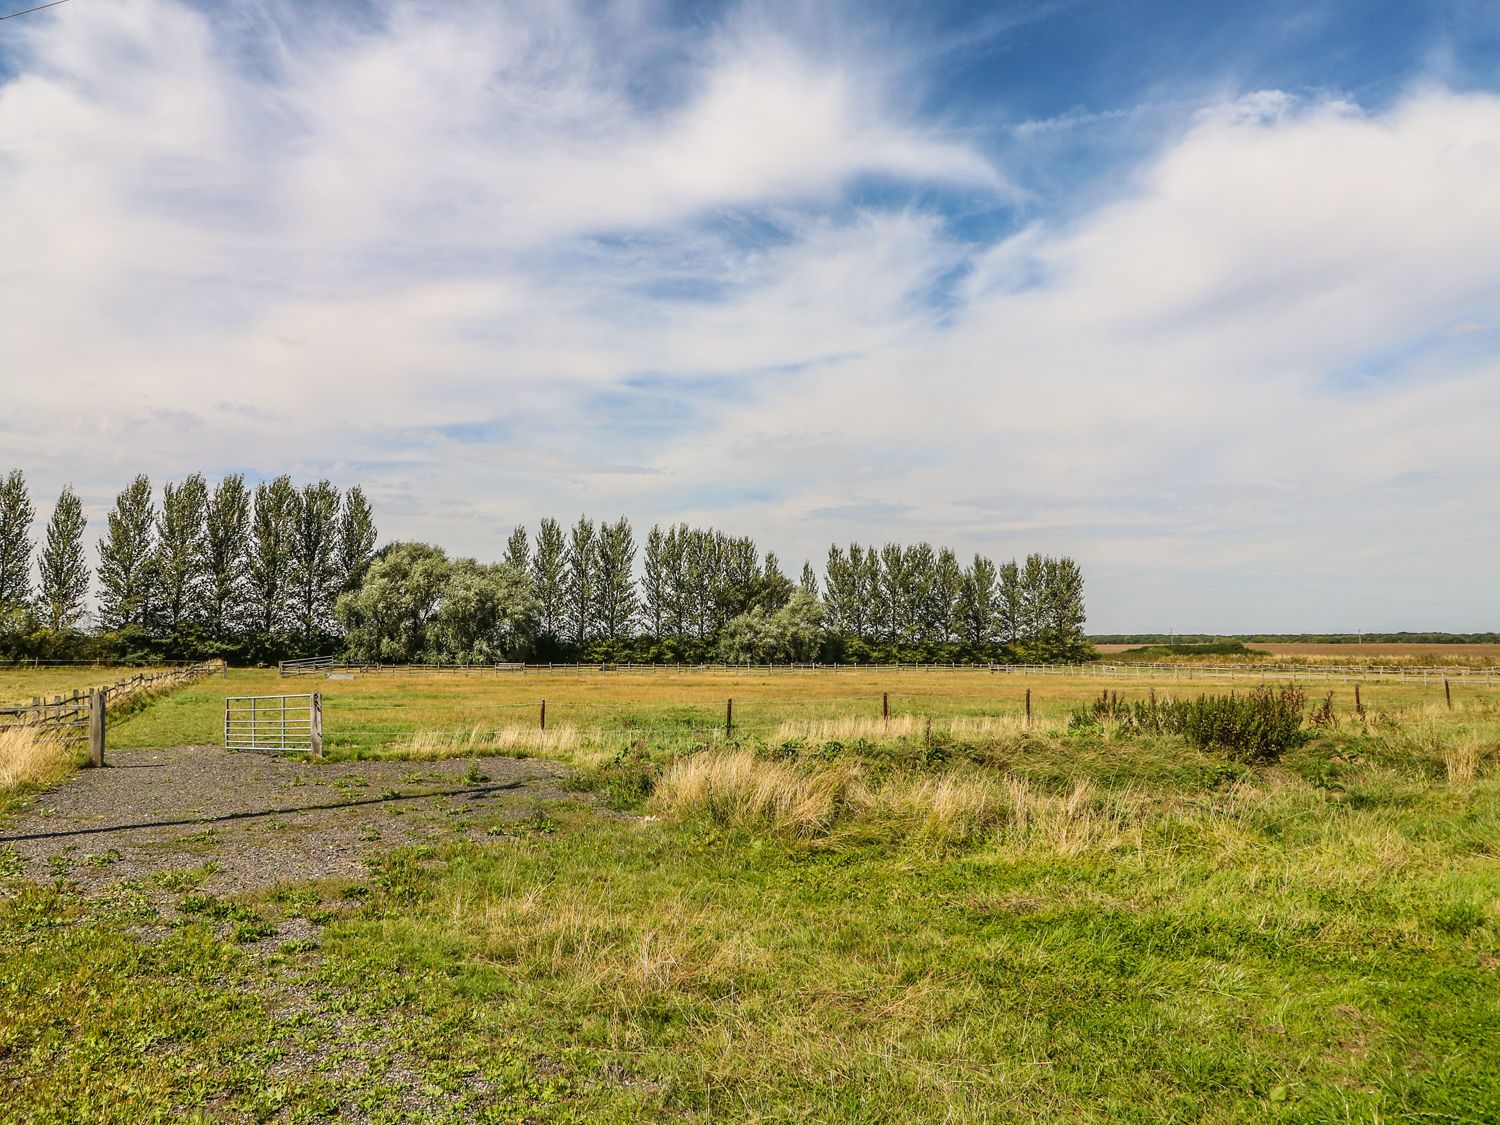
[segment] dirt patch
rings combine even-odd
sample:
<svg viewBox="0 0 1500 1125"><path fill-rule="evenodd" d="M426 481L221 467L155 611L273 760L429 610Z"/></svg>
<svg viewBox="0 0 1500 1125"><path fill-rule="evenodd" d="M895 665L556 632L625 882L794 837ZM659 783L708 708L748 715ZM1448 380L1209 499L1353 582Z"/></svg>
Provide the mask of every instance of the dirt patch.
<svg viewBox="0 0 1500 1125"><path fill-rule="evenodd" d="M371 855L401 846L492 834L501 822L534 816L545 802L580 798L559 788L566 768L548 761L495 758L314 764L198 746L169 749L112 751L110 769L81 772L66 784L40 796L29 811L9 817L0 829L0 872L44 883L61 878L88 894L127 880L139 880L170 893L199 888L222 896L293 881L364 877Z"/></svg>

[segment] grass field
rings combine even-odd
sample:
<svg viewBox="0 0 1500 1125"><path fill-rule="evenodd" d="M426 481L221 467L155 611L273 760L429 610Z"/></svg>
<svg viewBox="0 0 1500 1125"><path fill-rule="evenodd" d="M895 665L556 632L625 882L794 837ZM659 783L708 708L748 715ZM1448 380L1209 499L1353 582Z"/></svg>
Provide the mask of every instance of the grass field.
<svg viewBox="0 0 1500 1125"><path fill-rule="evenodd" d="M109 685L140 673L152 674L163 669L132 666L128 668L88 665L32 668L0 665L0 706L11 704L27 704L35 697L51 697L89 688Z"/></svg>
<svg viewBox="0 0 1500 1125"><path fill-rule="evenodd" d="M580 798L502 828L491 843L440 844L388 854L359 886L293 886L220 903L183 875L177 912L163 921L129 885L102 900L0 877L0 1075L12 1120L365 1120L600 1121L1496 1121L1500 1103L1500 690L1460 694L1453 712L1421 685L1366 685L1364 718L1338 688L1338 720L1273 765L1252 766L1112 725L1069 731L1068 713L1101 689L1094 680L953 673L276 680L241 671L182 689L114 727L113 746L215 741L223 695L322 689L331 756L387 755L430 735L430 752L454 752L515 727L517 749L576 762ZM268 949L259 936L290 913L317 921L318 938ZM576 732L566 744L521 745L545 697L550 729ZM736 732L726 740L721 726L725 698L735 698ZM1033 689L1035 724L1020 720L1026 687ZM1108 685L1137 698L1148 685ZM888 690L893 721L878 718Z"/></svg>
<svg viewBox="0 0 1500 1125"><path fill-rule="evenodd" d="M1274 657L1290 658L1310 663L1395 664L1411 664L1419 666L1492 667L1500 664L1500 644L1336 643L1256 642L1246 642L1247 647ZM1097 644L1095 649L1106 658L1141 647L1135 644Z"/></svg>

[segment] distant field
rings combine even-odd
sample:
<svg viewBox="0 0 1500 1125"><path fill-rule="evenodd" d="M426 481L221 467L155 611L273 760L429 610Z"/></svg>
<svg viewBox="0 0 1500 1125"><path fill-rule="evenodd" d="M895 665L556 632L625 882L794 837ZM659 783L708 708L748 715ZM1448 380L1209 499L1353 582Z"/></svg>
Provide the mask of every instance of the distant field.
<svg viewBox="0 0 1500 1125"><path fill-rule="evenodd" d="M1419 662L1425 664L1444 664L1461 665L1500 662L1500 644L1342 643L1305 643L1245 642L1248 648L1276 656L1328 658L1336 661L1380 659ZM1106 656L1142 647L1134 644L1095 644L1095 650Z"/></svg>
<svg viewBox="0 0 1500 1125"><path fill-rule="evenodd" d="M143 672L148 673L162 670L157 668L88 665L63 667L11 667L0 665L0 706L16 703L29 703L33 697L48 697L92 687L109 685Z"/></svg>
<svg viewBox="0 0 1500 1125"><path fill-rule="evenodd" d="M686 749L722 739L728 701L733 698L734 737L766 741L787 724L880 717L887 692L891 716L946 723L958 717L1023 716L1028 689L1036 722L1065 726L1072 709L1109 689L1126 698L1144 698L1152 691L1191 695L1217 683L1243 690L1247 681L1225 675L1186 681L1165 676L1155 682L969 670L897 671L888 669L763 673L540 673L487 675L359 676L351 680L279 678L273 670L236 670L192 684L111 728L110 744L135 748L219 742L221 738L223 697L320 691L324 699L326 749L334 758L380 755L421 734L511 731L528 734L540 726L540 704L545 699L549 731L572 730L589 746L618 749L643 739L650 748ZM1371 707L1407 707L1442 701L1441 684L1363 684L1364 702ZM1339 706L1353 707L1352 684L1308 685L1309 696L1332 690ZM1464 688L1459 699L1500 702L1500 688Z"/></svg>

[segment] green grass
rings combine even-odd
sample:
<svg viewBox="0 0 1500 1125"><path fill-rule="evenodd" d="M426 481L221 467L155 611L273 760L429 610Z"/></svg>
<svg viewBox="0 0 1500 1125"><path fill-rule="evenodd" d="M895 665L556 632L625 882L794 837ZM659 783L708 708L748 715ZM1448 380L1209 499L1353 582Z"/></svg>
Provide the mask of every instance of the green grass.
<svg viewBox="0 0 1500 1125"><path fill-rule="evenodd" d="M1166 737L1134 737L1114 727L1064 734L1066 711L1095 689L1051 681L1042 730L848 741L745 739L686 756L677 737L592 757L574 784L634 818L554 805L522 823L495 821L485 841L389 853L360 885L294 886L226 902L204 889L209 865L88 902L0 871L0 1075L7 1113L19 1120L316 1120L362 1112L375 1120L586 1121L1496 1121L1500 1104L1500 707L1472 698L1451 714L1416 692L1383 697L1367 722L1348 714L1273 765L1234 764ZM461 721L536 685L473 689L372 680L335 683L328 714L351 716L342 753L381 753L381 739ZM619 680L545 684L560 708L609 707L662 729L708 705L725 684ZM872 683L805 680L778 700L759 682L732 688L776 721L867 710ZM210 682L177 692L120 725L142 744L169 744L212 717L224 687ZM987 680L902 681L906 700L946 717L982 711ZM755 805L754 780L769 778L801 802L793 813ZM297 916L321 924L314 937L282 941L276 927ZM178 908L164 924L141 895L169 892ZM707 796L688 782L693 769L722 783ZM1476 747L1471 779L1453 753Z"/></svg>

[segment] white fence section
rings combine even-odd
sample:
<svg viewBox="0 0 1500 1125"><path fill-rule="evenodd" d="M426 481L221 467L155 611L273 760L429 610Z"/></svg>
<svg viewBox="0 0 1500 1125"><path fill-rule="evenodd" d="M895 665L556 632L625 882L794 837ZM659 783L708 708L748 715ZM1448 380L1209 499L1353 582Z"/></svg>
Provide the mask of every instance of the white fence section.
<svg viewBox="0 0 1500 1125"><path fill-rule="evenodd" d="M269 752L299 751L322 757L322 706L320 693L311 694L225 698L224 745L226 750Z"/></svg>

